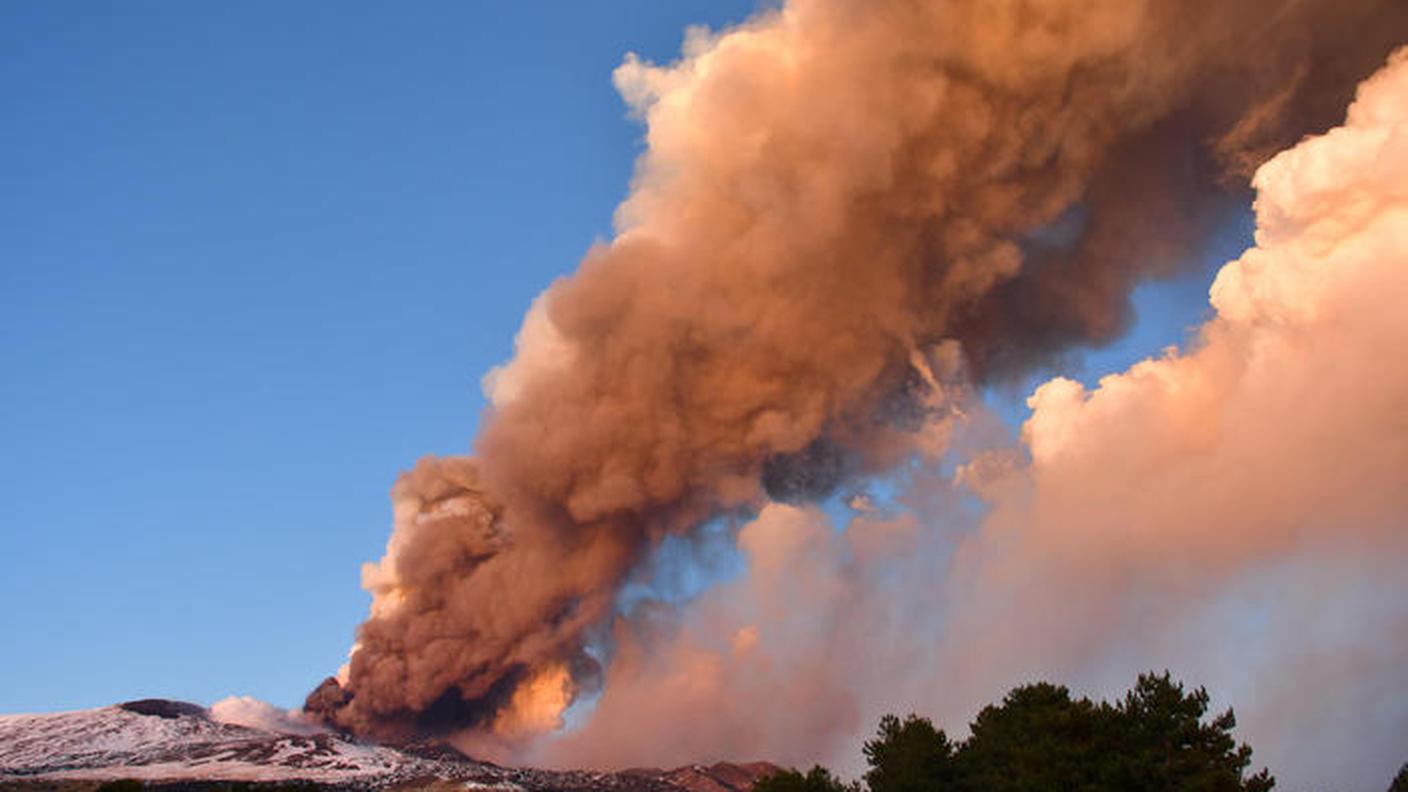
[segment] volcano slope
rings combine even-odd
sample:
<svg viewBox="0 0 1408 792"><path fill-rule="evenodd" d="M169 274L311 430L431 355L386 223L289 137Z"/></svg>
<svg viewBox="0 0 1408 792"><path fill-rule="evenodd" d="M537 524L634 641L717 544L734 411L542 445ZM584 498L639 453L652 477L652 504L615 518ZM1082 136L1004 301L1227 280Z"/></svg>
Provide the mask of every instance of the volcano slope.
<svg viewBox="0 0 1408 792"><path fill-rule="evenodd" d="M208 790L297 788L303 790L398 790L500 789L533 792L746 792L758 778L778 768L768 763L696 765L667 770L644 768L617 772L557 771L505 767L472 759L443 742L424 742L393 746L363 742L330 732L294 733L221 722L199 705L161 699L148 699L94 709L46 714L0 716L0 790L51 790L55 792L86 792L118 780L133 780L150 790Z"/></svg>

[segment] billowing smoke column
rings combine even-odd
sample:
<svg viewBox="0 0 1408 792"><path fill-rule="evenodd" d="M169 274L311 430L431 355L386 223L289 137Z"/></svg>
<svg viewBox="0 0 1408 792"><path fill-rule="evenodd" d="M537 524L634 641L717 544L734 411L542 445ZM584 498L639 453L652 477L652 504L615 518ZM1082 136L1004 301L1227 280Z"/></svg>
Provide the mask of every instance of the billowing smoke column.
<svg viewBox="0 0 1408 792"><path fill-rule="evenodd" d="M664 536L692 531L714 515L754 511L769 500L799 505L828 494L849 477L889 468L935 438L964 384L1022 372L1072 344L1112 340L1127 323L1129 291L1141 278L1166 274L1202 237L1257 164L1302 135L1336 123L1354 88L1408 32L1408 6L1392 0L1277 1L1138 0L797 0L718 36L692 32L680 63L658 68L629 57L615 75L620 90L647 126L647 144L613 241L590 251L576 274L554 284L528 311L514 359L486 380L492 404L471 457L424 459L394 487L396 525L384 558L363 573L374 600L344 676L310 695L307 709L341 728L386 739L470 729L511 739L551 730L572 698L599 685L603 670L585 647L609 625L620 584Z"/></svg>
<svg viewBox="0 0 1408 792"><path fill-rule="evenodd" d="M1238 715L1239 731L1288 788L1380 791L1402 764L1408 733L1408 428L1408 147L1408 53L1407 46L1360 88L1343 124L1280 153L1256 171L1256 243L1220 269L1210 291L1210 313L1191 343L1103 377L1091 388L1058 376L1034 390L1019 446L976 404L965 404L946 461L964 461L956 470L919 461L896 475L854 485L875 497L850 499L850 509L769 503L735 535L746 568L675 609L630 609L613 624L613 653L603 692L584 721L535 744L527 760L565 765L656 766L740 756L763 756L798 766L821 760L852 778L860 773L861 744L885 712L917 711L959 734L977 710L1020 680L1053 679L1092 696L1116 696L1138 672L1159 667L1204 683Z"/></svg>

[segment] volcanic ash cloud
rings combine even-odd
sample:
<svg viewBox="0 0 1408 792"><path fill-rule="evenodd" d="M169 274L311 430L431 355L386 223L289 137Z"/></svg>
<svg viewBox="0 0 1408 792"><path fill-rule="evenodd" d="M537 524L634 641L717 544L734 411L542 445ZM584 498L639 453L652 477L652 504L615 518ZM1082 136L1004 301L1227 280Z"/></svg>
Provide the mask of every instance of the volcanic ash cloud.
<svg viewBox="0 0 1408 792"><path fill-rule="evenodd" d="M382 738L465 731L514 744L558 726L563 707L609 680L611 656L587 648L609 640L621 586L664 537L689 533L717 514L755 513L770 500L800 509L853 478L889 469L917 453L936 454L961 414L956 398L977 384L1020 373L1074 344L1109 341L1127 324L1129 289L1143 277L1171 271L1238 195L1238 179L1272 152L1335 122L1353 87L1408 33L1408 11L1398 2L1215 2L1204 0L1070 2L796 0L723 34L691 33L680 62L659 68L629 56L614 77L646 129L646 147L612 241L589 251L576 274L552 285L528 312L514 358L485 382L492 402L471 457L425 459L394 487L395 527L384 558L363 573L374 600L343 676L315 690L305 708L341 728Z"/></svg>
<svg viewBox="0 0 1408 792"><path fill-rule="evenodd" d="M1362 85L1343 125L1280 154L1255 173L1256 245L1221 269L1210 291L1214 313L1187 349L1142 362L1090 389L1056 378L1035 390L1020 448L979 454L952 478L916 478L894 514L861 508L842 532L816 508L772 503L738 533L748 574L705 594L665 630L644 618L616 624L618 650L594 717L538 754L547 761L629 764L758 754L797 764L825 760L854 772L860 744L883 712L919 710L960 732L977 709L1020 680L1055 678L1105 696L1117 693L1142 669L1172 667L1234 703L1258 758L1294 788L1381 789L1401 763L1408 727L1408 583L1401 576L1408 554L1408 249L1408 48ZM988 510L974 521L954 505L965 489L981 495Z"/></svg>

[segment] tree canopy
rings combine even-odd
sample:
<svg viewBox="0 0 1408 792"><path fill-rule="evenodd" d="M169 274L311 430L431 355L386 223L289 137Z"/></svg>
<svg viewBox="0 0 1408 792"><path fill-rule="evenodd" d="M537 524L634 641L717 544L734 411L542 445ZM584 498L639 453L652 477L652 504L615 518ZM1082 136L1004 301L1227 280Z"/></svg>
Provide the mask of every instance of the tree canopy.
<svg viewBox="0 0 1408 792"><path fill-rule="evenodd" d="M950 740L927 719L912 714L902 721L892 714L882 718L876 738L865 743L863 750L870 770L864 775L869 789L889 792L927 792L935 783L950 784L954 782L953 759L954 746Z"/></svg>
<svg viewBox="0 0 1408 792"><path fill-rule="evenodd" d="M760 779L753 787L753 792L859 792L859 786L855 784L847 785L835 778L827 769L820 766L815 766L804 775L795 769L783 770Z"/></svg>
<svg viewBox="0 0 1408 792"><path fill-rule="evenodd" d="M1204 688L1188 691L1166 673L1141 675L1123 699L1112 703L1072 697L1065 687L1044 683L1024 685L1011 690L1000 704L985 707L972 722L968 739L956 743L926 718L911 714L902 720L891 714L881 719L876 736L863 745L868 769L863 778L870 792L1131 792L1268 792L1276 783L1266 770L1248 775L1252 750L1231 736L1237 722L1231 710L1208 717L1209 697ZM764 780L754 789L760 792L835 792L846 788L819 766L804 777L792 770Z"/></svg>
<svg viewBox="0 0 1408 792"><path fill-rule="evenodd" d="M1388 792L1408 792L1408 763L1405 763L1391 783Z"/></svg>

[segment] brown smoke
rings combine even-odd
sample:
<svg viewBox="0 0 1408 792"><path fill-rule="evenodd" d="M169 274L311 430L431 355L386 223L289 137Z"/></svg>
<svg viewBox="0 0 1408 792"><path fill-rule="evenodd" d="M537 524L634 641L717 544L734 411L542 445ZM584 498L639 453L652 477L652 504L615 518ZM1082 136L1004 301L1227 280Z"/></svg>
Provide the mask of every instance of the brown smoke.
<svg viewBox="0 0 1408 792"><path fill-rule="evenodd" d="M1257 245L1222 268L1210 293L1214 313L1193 344L1103 378L1093 390L1059 377L1036 389L1019 454L982 426L981 406L967 404L954 443L993 443L985 453L956 445L953 456L971 459L957 474L902 478L900 508L857 498L842 532L820 508L770 504L737 534L747 573L716 586L667 619L621 617L604 693L586 723L541 743L532 761L625 765L759 754L799 766L819 760L856 775L861 741L883 713L918 709L955 731L1017 680L1054 679L1110 696L1142 669L1169 667L1227 697L1259 756L1290 788L1379 790L1400 765L1408 728L1408 506L1408 275L1408 52L1362 86L1345 125L1281 153L1256 173ZM979 492L990 508L975 516L958 507L965 488Z"/></svg>
<svg viewBox="0 0 1408 792"><path fill-rule="evenodd" d="M1354 86L1408 33L1408 11L1392 0L1247 1L797 0L722 35L691 34L679 64L655 68L629 57L615 76L623 94L647 125L647 144L613 241L590 251L575 275L555 283L528 312L514 359L487 380L492 403L472 458L425 459L393 491L397 521L384 559L363 573L374 600L341 686L322 687L307 706L341 728L382 737L467 729L511 739L553 728L565 702L599 684L603 671L584 649L589 636L608 627L619 585L659 540L724 512L756 509L768 499L800 504L826 494L850 476L888 468L913 451L966 375L981 381L1026 370L1070 345L1112 340L1128 322L1128 292L1139 279L1167 273L1197 244L1242 175L1269 153L1334 122Z"/></svg>

